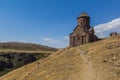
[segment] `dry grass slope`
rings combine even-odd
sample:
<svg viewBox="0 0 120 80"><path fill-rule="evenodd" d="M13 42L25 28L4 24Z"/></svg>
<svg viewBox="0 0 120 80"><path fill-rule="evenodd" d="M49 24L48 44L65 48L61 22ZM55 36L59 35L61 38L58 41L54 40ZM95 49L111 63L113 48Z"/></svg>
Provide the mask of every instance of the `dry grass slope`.
<svg viewBox="0 0 120 80"><path fill-rule="evenodd" d="M72 48L68 48L62 49L46 58L44 60L40 60L33 63L20 68L11 72L0 78L0 80L120 80L120 35L117 35L119 36L109 38L93 43L86 44L78 47Z"/></svg>
<svg viewBox="0 0 120 80"><path fill-rule="evenodd" d="M5 43L0 43L0 52L6 53L11 52L19 52L24 53L22 52L29 53L51 53L57 51L57 49L55 48L50 47L38 44L28 43L14 42L7 42Z"/></svg>

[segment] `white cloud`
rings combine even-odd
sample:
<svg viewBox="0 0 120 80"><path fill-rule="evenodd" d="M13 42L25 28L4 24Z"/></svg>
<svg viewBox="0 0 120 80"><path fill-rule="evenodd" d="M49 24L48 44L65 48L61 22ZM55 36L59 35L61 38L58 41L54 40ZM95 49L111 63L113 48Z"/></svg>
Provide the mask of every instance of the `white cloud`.
<svg viewBox="0 0 120 80"><path fill-rule="evenodd" d="M120 33L120 18L116 18L118 19L115 19L107 23L97 25L96 27L95 25L95 34L99 37L101 37L99 38L110 36L108 35L112 32L116 32Z"/></svg>
<svg viewBox="0 0 120 80"><path fill-rule="evenodd" d="M64 40L66 41L69 41L69 36L64 36Z"/></svg>
<svg viewBox="0 0 120 80"><path fill-rule="evenodd" d="M48 43L59 43L61 41L53 39L52 38L44 37L43 40Z"/></svg>
<svg viewBox="0 0 120 80"><path fill-rule="evenodd" d="M69 36L65 36L63 37L62 37L58 39L56 39L48 37L41 37L41 44L49 46L58 48L62 48L68 46L69 42Z"/></svg>
<svg viewBox="0 0 120 80"><path fill-rule="evenodd" d="M29 41L23 40L19 41L25 43Z"/></svg>

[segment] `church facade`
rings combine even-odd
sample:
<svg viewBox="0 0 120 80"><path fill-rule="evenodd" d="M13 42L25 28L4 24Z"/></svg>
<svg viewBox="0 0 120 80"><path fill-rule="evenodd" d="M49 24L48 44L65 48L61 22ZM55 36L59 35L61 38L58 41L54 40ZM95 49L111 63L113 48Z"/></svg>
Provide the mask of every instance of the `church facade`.
<svg viewBox="0 0 120 80"><path fill-rule="evenodd" d="M86 13L81 13L81 14L77 19L78 24L70 35L70 47L74 47L85 44L86 43L94 42L98 40L97 36L94 34L94 28L90 26L90 16Z"/></svg>

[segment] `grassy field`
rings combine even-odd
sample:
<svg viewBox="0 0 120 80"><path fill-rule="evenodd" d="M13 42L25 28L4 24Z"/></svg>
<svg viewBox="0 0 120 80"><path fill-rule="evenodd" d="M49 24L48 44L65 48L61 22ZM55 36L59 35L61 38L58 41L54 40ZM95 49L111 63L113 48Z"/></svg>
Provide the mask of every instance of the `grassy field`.
<svg viewBox="0 0 120 80"><path fill-rule="evenodd" d="M0 43L0 52L21 52L34 53L34 52L38 53L41 52L39 53L44 52L53 52L58 50L55 48L50 47L38 44L28 43L12 42L7 42L5 43Z"/></svg>
<svg viewBox="0 0 120 80"><path fill-rule="evenodd" d="M43 51L43 50L15 50L15 49L0 49L0 53L9 53L9 52L12 53L13 52L13 53L16 52L16 53L52 53L55 52L55 51L50 51L48 50L48 51ZM56 51L58 51L56 50Z"/></svg>
<svg viewBox="0 0 120 80"><path fill-rule="evenodd" d="M35 62L22 67L11 72L1 77L0 80L120 80L120 35L117 35L119 36L107 38L103 40L92 43L86 44L78 47L70 48L69 47L64 49L62 49L53 54L52 53L49 57L42 59L44 60L39 60Z"/></svg>

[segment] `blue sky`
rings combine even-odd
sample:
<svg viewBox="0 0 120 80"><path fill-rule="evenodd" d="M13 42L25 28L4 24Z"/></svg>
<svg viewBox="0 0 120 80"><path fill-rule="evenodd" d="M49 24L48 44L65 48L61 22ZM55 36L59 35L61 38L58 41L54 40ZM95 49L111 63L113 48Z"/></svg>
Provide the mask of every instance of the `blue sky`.
<svg viewBox="0 0 120 80"><path fill-rule="evenodd" d="M87 12L91 17L91 26L95 26L96 34L101 37L107 37L110 31L115 31L119 32L120 30L120 0L0 0L0 42L9 42L13 41L20 42L29 42L46 45L54 47L61 48L66 46L69 45L68 36L72 31L75 27L77 24L76 18L80 15L81 12ZM104 27L104 31L103 29Z"/></svg>

